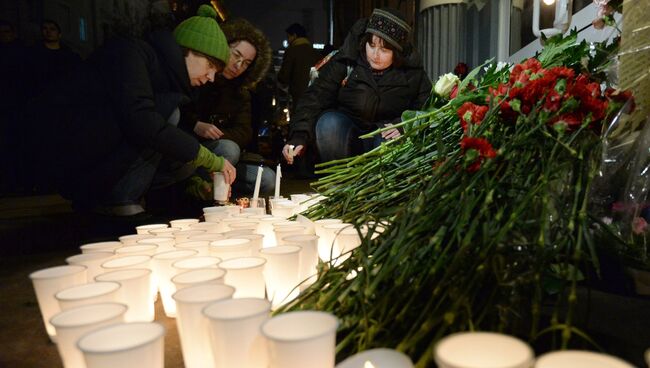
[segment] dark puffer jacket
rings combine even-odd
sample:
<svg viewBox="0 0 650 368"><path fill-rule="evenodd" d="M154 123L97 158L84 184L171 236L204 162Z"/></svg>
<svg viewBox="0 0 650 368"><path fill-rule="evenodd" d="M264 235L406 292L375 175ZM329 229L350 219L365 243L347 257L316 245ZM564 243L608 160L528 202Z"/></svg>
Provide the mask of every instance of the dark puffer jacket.
<svg viewBox="0 0 650 368"><path fill-rule="evenodd" d="M398 122L404 110L421 108L430 94L431 83L423 68L420 56L414 49L405 56L406 62L399 68L392 67L376 80L368 63L360 54L359 43L366 29L367 19L361 19L355 23L338 53L319 70L319 76L302 97L292 118L289 143L296 145L315 142L314 130L317 119L323 113L329 110L337 110L349 115L362 130L371 131L390 122ZM353 67L346 83L341 83L348 73L348 66Z"/></svg>
<svg viewBox="0 0 650 368"><path fill-rule="evenodd" d="M32 102L22 117L23 136L30 141L25 156L45 179L52 179L66 197L85 203L98 199L110 189L138 157L149 152L157 152L170 159L185 162L194 160L200 145L194 137L167 123L167 119L176 107L189 101L190 83L182 51L169 31L159 31L150 35L146 40L119 38L109 41L92 55L69 80L53 85Z"/></svg>

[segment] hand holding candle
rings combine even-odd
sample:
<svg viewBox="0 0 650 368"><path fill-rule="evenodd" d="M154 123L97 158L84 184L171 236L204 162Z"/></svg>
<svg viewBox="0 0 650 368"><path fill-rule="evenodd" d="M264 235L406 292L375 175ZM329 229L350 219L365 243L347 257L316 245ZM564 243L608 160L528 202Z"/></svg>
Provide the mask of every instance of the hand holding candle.
<svg viewBox="0 0 650 368"><path fill-rule="evenodd" d="M293 164L294 158L295 156L299 156L302 152L305 146L301 145L297 145L297 146L286 144L288 145L285 145L282 152L284 157L288 164Z"/></svg>

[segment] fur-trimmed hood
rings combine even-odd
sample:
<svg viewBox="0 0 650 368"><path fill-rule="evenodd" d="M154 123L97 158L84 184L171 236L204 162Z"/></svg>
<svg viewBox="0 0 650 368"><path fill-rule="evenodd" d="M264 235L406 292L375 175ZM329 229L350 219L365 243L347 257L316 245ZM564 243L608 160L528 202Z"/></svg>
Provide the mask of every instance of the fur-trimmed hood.
<svg viewBox="0 0 650 368"><path fill-rule="evenodd" d="M258 29L249 22L243 19L232 19L220 25L226 37L228 44L240 40L245 40L249 42L256 48L257 54L255 59L248 69L240 76L235 80L241 83L242 88L250 89L254 88L256 84L262 80L270 67L272 60L272 51L267 37Z"/></svg>

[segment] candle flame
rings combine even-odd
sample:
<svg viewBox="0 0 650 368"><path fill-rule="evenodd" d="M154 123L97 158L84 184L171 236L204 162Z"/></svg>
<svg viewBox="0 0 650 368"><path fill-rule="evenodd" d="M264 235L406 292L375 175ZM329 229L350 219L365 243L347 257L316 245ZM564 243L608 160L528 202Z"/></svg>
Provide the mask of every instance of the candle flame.
<svg viewBox="0 0 650 368"><path fill-rule="evenodd" d="M364 368L375 368L375 367L370 361L366 361L364 364Z"/></svg>

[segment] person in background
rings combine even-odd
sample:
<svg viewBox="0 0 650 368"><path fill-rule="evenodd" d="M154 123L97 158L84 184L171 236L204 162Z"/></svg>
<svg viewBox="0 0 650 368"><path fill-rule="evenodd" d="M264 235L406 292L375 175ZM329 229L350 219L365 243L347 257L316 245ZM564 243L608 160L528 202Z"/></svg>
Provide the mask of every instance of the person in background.
<svg viewBox="0 0 650 368"><path fill-rule="evenodd" d="M430 80L423 68L421 58L409 41L410 27L398 11L391 9L375 9L370 17L356 21L338 53L319 69L319 75L301 99L291 120L289 139L281 152L289 164L293 163L295 155L301 155L307 145L315 145L322 162L353 156L372 149L383 141L400 137L401 131L395 128L386 130L371 139L358 139L360 135L382 128L387 128L401 121L401 115L404 110L421 108L429 96L431 88Z"/></svg>
<svg viewBox="0 0 650 368"><path fill-rule="evenodd" d="M237 179L233 186L233 191L240 195L249 195L253 193L259 165L241 162L241 153L249 144L253 137L251 110L251 91L264 77L271 63L272 53L268 40L261 31L244 19L233 19L221 25L230 48L230 58L222 73L216 77L214 82L201 87L196 102L183 109L182 127L193 132L201 139L202 144L209 148L213 153L224 157L237 168ZM264 166L260 189L260 194L272 194L275 186L275 171ZM263 158L259 157L260 165Z"/></svg>
<svg viewBox="0 0 650 368"><path fill-rule="evenodd" d="M289 93L292 98L292 104L294 111L301 97L307 88L309 83L309 74L310 68L316 64L322 57L319 51L313 48L311 43L307 37L305 28L301 24L295 23L289 26L285 31L289 45L285 52L282 64L277 76L280 83L288 86Z"/></svg>
<svg viewBox="0 0 650 368"><path fill-rule="evenodd" d="M40 88L56 79L65 77L71 71L77 68L81 61L80 56L74 52L68 47L61 42L62 36L61 26L53 20L49 19L44 19L41 23L41 32L42 40L31 48L28 62L30 66L32 81L30 88L30 93L36 93Z"/></svg>
<svg viewBox="0 0 650 368"><path fill-rule="evenodd" d="M109 215L124 216L136 215L144 212L142 198L151 187L170 185L190 177L198 166L210 172L221 171L229 184L237 177L234 167L222 157L217 156L191 136L177 127L180 117L179 106L189 102L192 89L212 81L229 59L228 44L216 20L217 14L209 5L201 5L197 15L182 22L171 32L167 30L152 31L141 38L118 36L108 41L88 58L71 78L49 86L24 109L19 122L24 140L22 158L25 164L37 171L41 180L53 182L64 197L70 199L76 209ZM188 181L188 192L197 191L192 181Z"/></svg>

